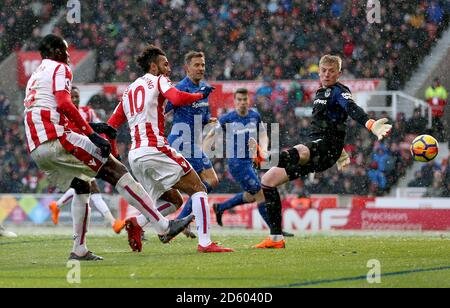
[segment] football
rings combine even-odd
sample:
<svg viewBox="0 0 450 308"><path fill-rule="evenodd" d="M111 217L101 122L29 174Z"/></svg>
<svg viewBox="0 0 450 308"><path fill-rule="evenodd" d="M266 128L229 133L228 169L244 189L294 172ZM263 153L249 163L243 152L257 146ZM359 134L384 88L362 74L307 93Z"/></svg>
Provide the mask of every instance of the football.
<svg viewBox="0 0 450 308"><path fill-rule="evenodd" d="M429 162L435 159L438 154L439 150L439 145L437 140L433 137L429 135L420 135L412 142L410 150L414 160L421 162Z"/></svg>

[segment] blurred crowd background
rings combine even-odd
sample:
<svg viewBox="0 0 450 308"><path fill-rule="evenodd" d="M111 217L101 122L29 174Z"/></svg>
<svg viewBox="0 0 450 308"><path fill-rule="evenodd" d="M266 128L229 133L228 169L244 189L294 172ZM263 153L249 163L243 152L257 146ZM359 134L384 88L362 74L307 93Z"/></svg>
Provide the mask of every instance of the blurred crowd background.
<svg viewBox="0 0 450 308"><path fill-rule="evenodd" d="M202 50L207 54L207 80L261 80L261 86L253 100L266 123L280 123L282 148L302 142L309 131L309 119L296 116L295 107L310 106L312 98L303 91L301 79L318 79L318 62L321 55L328 53L341 55L344 61L343 78L386 78L388 89L400 89L448 25L450 13L450 1L427 0L383 1L381 10L382 24L369 24L366 18L366 1L350 0L255 0L152 0L106 1L82 1L81 24L68 24L63 17L53 31L65 37L73 49L97 49L97 69L96 82L129 82L141 74L133 59L148 41L159 45L166 51L172 66L172 81L178 81L184 77L182 55L191 50ZM426 131L426 121L417 109L413 119L407 119L400 113L395 120L394 135L383 143L376 142L364 129L351 120L346 149L352 155L352 165L349 171L340 174L334 169L315 176L314 180L306 179L292 182L287 190L300 196L315 193L329 193L371 195L385 195L412 163L409 153L409 143L412 137ZM9 99L0 92L0 157L1 163L0 192L45 192L53 190L30 160L26 152L22 120L9 120ZM36 50L42 35L39 28L66 7L66 1L50 1L2 0L0 4L0 61L16 50ZM450 190L450 174L448 160L428 164L417 174L414 186L440 188L431 190L430 194L448 195ZM216 160L215 167L222 181L216 192L232 192L240 190L233 182L224 161ZM101 110L104 117L110 115L118 97L97 95L91 99L91 106ZM126 158L127 134L125 130L119 135L122 157ZM290 88L283 88L272 80L292 79Z"/></svg>

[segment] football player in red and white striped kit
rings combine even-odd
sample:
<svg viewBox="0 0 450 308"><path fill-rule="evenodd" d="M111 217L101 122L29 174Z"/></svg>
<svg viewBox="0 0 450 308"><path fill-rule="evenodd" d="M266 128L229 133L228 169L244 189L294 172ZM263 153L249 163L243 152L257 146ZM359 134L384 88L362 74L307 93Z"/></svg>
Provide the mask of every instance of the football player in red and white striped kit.
<svg viewBox="0 0 450 308"><path fill-rule="evenodd" d="M103 199L100 189L96 181L91 181L91 190L90 205L97 209L101 214L109 223L115 233L119 234L126 224L123 220L115 219L106 203ZM82 117L89 123L100 123L101 121L94 110L89 106L79 106L80 100L80 90L76 87L72 85L71 98L73 103L78 109ZM60 198L49 205L49 208L52 213L52 220L55 225L58 225L60 211L68 202L72 200L75 194L75 190L71 187ZM69 129L76 133L82 134L82 133L75 124L69 123L68 124Z"/></svg>
<svg viewBox="0 0 450 308"><path fill-rule="evenodd" d="M107 123L116 129L126 122L129 124L132 143L129 155L129 161L133 173L149 193L153 200L157 200L165 193L174 189L188 194L192 200L192 206L197 228L199 241L198 252L232 252L233 249L220 246L210 239L210 210L206 188L198 175L184 157L171 148L165 136L165 117L164 112L168 99L175 106L190 105L197 101L207 98L214 88L207 86L200 89L199 93L189 93L180 91L173 86L168 78L170 71L170 66L165 53L159 48L153 45L148 45L137 59L137 63L143 70L145 74L132 83L123 94L122 100ZM136 217L126 222L139 230L146 225L147 221L144 216ZM163 243L169 242L174 236L167 235L159 237Z"/></svg>
<svg viewBox="0 0 450 308"><path fill-rule="evenodd" d="M98 261L103 259L88 250L86 243L86 234L88 230L89 214L90 182L96 177L104 180L113 185L126 201L140 211L149 220L156 231L162 235L174 236L179 233L194 219L193 215L184 220L167 220L155 207L150 197L141 185L135 181L124 165L111 155L111 146L109 142L101 137L98 133L104 133L109 129L114 130L105 124L107 130L95 132L91 126L84 120L71 100L72 72L68 65L70 60L67 42L59 36L51 34L44 37L39 46L39 50L43 60L41 64L29 79L26 90L24 118L27 144L30 155L36 163L47 175L50 182L56 185L62 190L66 190L70 187L74 188L76 193L72 201L72 213L74 229L74 244L69 259ZM65 127L69 121L78 127L83 134L78 134Z"/></svg>

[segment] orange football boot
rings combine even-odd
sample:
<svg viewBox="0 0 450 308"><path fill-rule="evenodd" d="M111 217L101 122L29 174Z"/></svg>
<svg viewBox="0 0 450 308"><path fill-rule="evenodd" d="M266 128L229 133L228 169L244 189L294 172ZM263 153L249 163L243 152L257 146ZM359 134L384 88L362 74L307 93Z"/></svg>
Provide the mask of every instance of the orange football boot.
<svg viewBox="0 0 450 308"><path fill-rule="evenodd" d="M49 205L49 209L51 212L51 218L54 224L57 225L59 224L59 219L60 209L58 207L56 202L54 201Z"/></svg>
<svg viewBox="0 0 450 308"><path fill-rule="evenodd" d="M252 248L265 249L281 249L285 248L285 240L283 240L276 242L274 241L269 237L259 244L256 245Z"/></svg>
<svg viewBox="0 0 450 308"><path fill-rule="evenodd" d="M116 234L120 234L123 229L124 229L125 225L125 221L123 220L119 220L117 219L114 223L112 227L114 231Z"/></svg>

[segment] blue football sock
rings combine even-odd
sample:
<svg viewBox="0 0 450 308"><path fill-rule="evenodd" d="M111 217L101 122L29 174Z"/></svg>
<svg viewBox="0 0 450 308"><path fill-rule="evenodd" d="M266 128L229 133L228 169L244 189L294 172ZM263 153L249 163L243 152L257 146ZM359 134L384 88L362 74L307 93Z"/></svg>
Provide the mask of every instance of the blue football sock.
<svg viewBox="0 0 450 308"><path fill-rule="evenodd" d="M192 213L192 201L190 197L189 199L178 216L177 219L181 219L186 217ZM205 186L207 190L208 195L213 189L207 182L203 181L203 183Z"/></svg>
<svg viewBox="0 0 450 308"><path fill-rule="evenodd" d="M177 219L181 219L186 217L192 213L192 202L191 197L184 206L182 210L178 216Z"/></svg>
<svg viewBox="0 0 450 308"><path fill-rule="evenodd" d="M268 225L269 225L269 220L267 212L267 210L265 202L258 204L258 210L261 216Z"/></svg>
<svg viewBox="0 0 450 308"><path fill-rule="evenodd" d="M208 194L212 192L213 189L210 184L204 181L203 182L203 183L205 186L207 190L207 192Z"/></svg>
<svg viewBox="0 0 450 308"><path fill-rule="evenodd" d="M223 212L230 209L235 207L246 203L244 200L244 193L239 193L232 198L223 203L219 204L218 206L218 210L221 212Z"/></svg>

